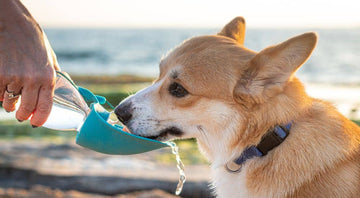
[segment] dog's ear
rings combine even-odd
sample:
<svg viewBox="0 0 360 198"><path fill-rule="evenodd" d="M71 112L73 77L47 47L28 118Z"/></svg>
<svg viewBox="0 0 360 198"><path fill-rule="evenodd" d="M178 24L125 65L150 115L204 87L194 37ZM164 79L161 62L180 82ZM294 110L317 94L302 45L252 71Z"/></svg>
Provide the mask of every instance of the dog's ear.
<svg viewBox="0 0 360 198"><path fill-rule="evenodd" d="M271 46L263 50L256 55L249 61L248 66L239 80L234 90L234 97L236 101L240 103L245 101L253 104L262 103L267 99L276 95L282 91L284 86L292 77L295 71L308 59L316 45L317 39L317 34L312 32L297 36L277 45Z"/></svg>
<svg viewBox="0 0 360 198"><path fill-rule="evenodd" d="M235 40L239 43L243 45L244 44L245 36L245 19L242 17L236 17L225 26L218 34L219 35L229 37Z"/></svg>

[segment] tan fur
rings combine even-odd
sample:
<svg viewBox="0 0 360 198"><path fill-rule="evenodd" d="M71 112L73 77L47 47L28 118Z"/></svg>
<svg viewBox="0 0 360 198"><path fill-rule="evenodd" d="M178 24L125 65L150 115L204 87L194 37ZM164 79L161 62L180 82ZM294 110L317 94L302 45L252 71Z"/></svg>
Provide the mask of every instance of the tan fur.
<svg viewBox="0 0 360 198"><path fill-rule="evenodd" d="M294 76L294 72L305 62L314 49L317 39L316 33L308 33L292 38L282 43L267 48L258 53L244 47L245 23L243 17L237 17L222 29L218 35L196 37L186 41L168 54L160 63L160 75L153 85L129 98L125 101L132 104L134 110L132 120L127 126L135 134L146 136L154 135L166 127L176 126L184 132L182 138L196 137L200 148L212 164L215 188L219 197L360 197L360 128L338 112L331 104L309 97L300 81ZM283 143L263 157L248 160L240 173L228 173L223 166L238 157L247 146L258 144L265 133L273 126L290 122L294 122L289 136ZM169 93L169 86L175 81L180 84L190 93L184 97L178 98ZM175 138L169 135L165 139Z"/></svg>

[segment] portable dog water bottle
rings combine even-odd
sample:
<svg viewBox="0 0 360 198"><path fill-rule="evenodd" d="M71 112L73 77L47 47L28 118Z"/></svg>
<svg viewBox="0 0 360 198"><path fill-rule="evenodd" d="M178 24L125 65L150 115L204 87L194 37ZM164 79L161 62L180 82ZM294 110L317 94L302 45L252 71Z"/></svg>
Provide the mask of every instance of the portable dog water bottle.
<svg viewBox="0 0 360 198"><path fill-rule="evenodd" d="M111 113L106 110L102 105L106 103L106 99L101 96L97 96L88 90L77 86L74 83L66 73L57 72L57 77L54 95L53 108L47 121L43 126L49 128L59 130L74 130L78 131L76 139L76 143L82 146L101 153L125 155L141 153L169 146L168 144L158 141L134 135L124 131L122 126L110 124L111 120L109 118ZM86 104L90 103L90 107Z"/></svg>
<svg viewBox="0 0 360 198"><path fill-rule="evenodd" d="M184 171L184 166L181 161L177 145L173 142L169 142L165 143L158 141L138 136L124 131L122 126L116 124L112 124L113 122L110 118L111 113L106 110L102 105L106 103L106 98L96 95L84 88L76 86L75 84L66 73L57 72L57 77L54 94L53 107L48 119L43 126L49 128L60 130L74 130L78 131L76 139L76 143L82 146L102 153L109 154L128 155L141 153L165 147L172 147L172 153L176 156L177 166L180 175L178 184L176 188L175 194L178 195L182 192L183 185L186 179Z"/></svg>

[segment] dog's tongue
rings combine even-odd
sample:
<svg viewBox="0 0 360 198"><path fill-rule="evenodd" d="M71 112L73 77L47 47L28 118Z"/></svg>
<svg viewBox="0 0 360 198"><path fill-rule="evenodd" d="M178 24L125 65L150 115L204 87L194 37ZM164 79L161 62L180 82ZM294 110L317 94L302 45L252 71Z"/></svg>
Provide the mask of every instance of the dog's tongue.
<svg viewBox="0 0 360 198"><path fill-rule="evenodd" d="M122 130L128 133L132 133L131 132L125 125Z"/></svg>

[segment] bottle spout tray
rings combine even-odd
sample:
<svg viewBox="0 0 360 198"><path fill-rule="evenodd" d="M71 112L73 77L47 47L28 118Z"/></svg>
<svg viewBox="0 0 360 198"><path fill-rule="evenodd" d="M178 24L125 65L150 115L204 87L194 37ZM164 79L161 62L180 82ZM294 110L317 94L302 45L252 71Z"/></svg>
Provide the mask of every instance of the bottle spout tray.
<svg viewBox="0 0 360 198"><path fill-rule="evenodd" d="M78 87L79 91L83 97L87 102L91 101L92 102L90 106L91 110L85 121L78 131L79 131L76 138L76 143L79 145L101 153L119 155L125 155L136 154L146 152L164 147L170 146L165 143L147 138L141 137L124 131L122 126L117 125L113 125L107 122L110 115L110 113L101 106L101 99L105 99L96 96L86 89Z"/></svg>

